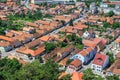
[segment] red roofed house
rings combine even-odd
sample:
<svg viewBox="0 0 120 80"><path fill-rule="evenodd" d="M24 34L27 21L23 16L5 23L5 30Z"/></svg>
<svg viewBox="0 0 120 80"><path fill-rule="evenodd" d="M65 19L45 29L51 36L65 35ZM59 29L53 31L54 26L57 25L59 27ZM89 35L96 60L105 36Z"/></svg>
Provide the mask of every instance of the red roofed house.
<svg viewBox="0 0 120 80"><path fill-rule="evenodd" d="M97 47L97 50L98 52L104 48L107 42L108 41L102 38L95 38L92 40L83 40L82 42L84 45L84 47Z"/></svg>
<svg viewBox="0 0 120 80"><path fill-rule="evenodd" d="M91 68L96 72L100 72L108 66L109 62L109 56L105 55L106 54L101 54L97 53L92 64Z"/></svg>
<svg viewBox="0 0 120 80"><path fill-rule="evenodd" d="M65 70L69 73L72 73L77 71L78 70L82 68L82 61L78 60L80 59L76 59L72 61L67 68L67 70Z"/></svg>
<svg viewBox="0 0 120 80"><path fill-rule="evenodd" d="M120 46L120 38L117 38L115 41L116 48L119 48Z"/></svg>

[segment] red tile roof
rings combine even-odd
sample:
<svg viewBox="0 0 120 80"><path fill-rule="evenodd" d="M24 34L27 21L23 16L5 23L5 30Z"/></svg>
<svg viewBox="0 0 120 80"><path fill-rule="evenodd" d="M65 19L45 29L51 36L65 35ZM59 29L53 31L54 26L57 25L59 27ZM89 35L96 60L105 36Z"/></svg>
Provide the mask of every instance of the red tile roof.
<svg viewBox="0 0 120 80"><path fill-rule="evenodd" d="M44 42L48 41L52 39L51 36L47 35L40 38L41 41L46 41Z"/></svg>
<svg viewBox="0 0 120 80"><path fill-rule="evenodd" d="M5 40L11 42L15 41L14 40L14 39L4 36L0 35L0 39Z"/></svg>
<svg viewBox="0 0 120 80"><path fill-rule="evenodd" d="M76 59L74 60L69 64L74 66L77 67L79 66L82 65L82 62L78 59Z"/></svg>
<svg viewBox="0 0 120 80"><path fill-rule="evenodd" d="M107 57L107 55L103 54L101 54L97 53L94 59L93 64L94 64L98 65L103 66L103 64L104 64Z"/></svg>
<svg viewBox="0 0 120 80"><path fill-rule="evenodd" d="M90 40L83 40L82 42L85 46L94 47L97 45L96 43Z"/></svg>

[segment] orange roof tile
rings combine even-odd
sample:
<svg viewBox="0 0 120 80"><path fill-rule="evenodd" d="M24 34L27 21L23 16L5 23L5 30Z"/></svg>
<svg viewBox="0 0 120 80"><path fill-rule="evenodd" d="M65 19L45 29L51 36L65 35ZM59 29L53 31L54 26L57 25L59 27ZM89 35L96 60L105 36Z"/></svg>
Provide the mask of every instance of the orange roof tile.
<svg viewBox="0 0 120 80"><path fill-rule="evenodd" d="M40 27L35 23L27 22L26 25L33 27Z"/></svg>
<svg viewBox="0 0 120 80"><path fill-rule="evenodd" d="M98 65L103 66L107 57L107 55L103 54L101 54L97 53L94 59L93 64L94 64Z"/></svg>
<svg viewBox="0 0 120 80"><path fill-rule="evenodd" d="M117 43L120 43L120 38L118 38L114 41Z"/></svg>
<svg viewBox="0 0 120 80"><path fill-rule="evenodd" d="M44 51L45 51L45 47L44 46L40 46L35 50L29 49L31 48L23 47L23 46L19 48L15 51L25 54L31 54L32 56L36 56L40 54Z"/></svg>
<svg viewBox="0 0 120 80"><path fill-rule="evenodd" d="M0 35L0 39L5 40L11 42L15 41L14 40L14 39L4 36Z"/></svg>
<svg viewBox="0 0 120 80"><path fill-rule="evenodd" d="M8 42L0 42L0 46L5 47L10 45L10 43Z"/></svg>
<svg viewBox="0 0 120 80"><path fill-rule="evenodd" d="M73 60L70 64L70 65L74 65L75 67L79 67L77 66L82 65L82 62L78 59Z"/></svg>
<svg viewBox="0 0 120 80"><path fill-rule="evenodd" d="M75 72L73 72L72 77L71 76L72 80L82 80L83 73Z"/></svg>
<svg viewBox="0 0 120 80"><path fill-rule="evenodd" d="M94 47L97 45L95 42L88 40L83 40L82 42L85 46Z"/></svg>
<svg viewBox="0 0 120 80"><path fill-rule="evenodd" d="M40 40L43 41L48 41L52 39L51 36L46 35L46 36L41 37Z"/></svg>

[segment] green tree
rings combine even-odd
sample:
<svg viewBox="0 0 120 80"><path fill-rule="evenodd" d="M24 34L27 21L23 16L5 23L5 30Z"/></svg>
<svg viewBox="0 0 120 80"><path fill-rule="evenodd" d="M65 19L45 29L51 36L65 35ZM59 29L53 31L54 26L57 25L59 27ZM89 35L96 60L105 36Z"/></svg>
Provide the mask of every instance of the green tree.
<svg viewBox="0 0 120 80"><path fill-rule="evenodd" d="M108 16L111 17L116 14L112 11L111 11L109 12L104 16Z"/></svg>
<svg viewBox="0 0 120 80"><path fill-rule="evenodd" d="M41 56L38 56L37 58L41 64L42 62L43 64L43 60Z"/></svg>
<svg viewBox="0 0 120 80"><path fill-rule="evenodd" d="M8 1L6 0L0 0L1 3L6 3Z"/></svg>
<svg viewBox="0 0 120 80"><path fill-rule="evenodd" d="M73 20L71 19L69 23L69 26L73 26L74 24L73 25Z"/></svg>
<svg viewBox="0 0 120 80"><path fill-rule="evenodd" d="M112 28L114 28L115 29L120 27L120 23L116 22L112 24Z"/></svg>
<svg viewBox="0 0 120 80"><path fill-rule="evenodd" d="M103 25L104 28L110 28L111 26L108 22L104 22Z"/></svg>
<svg viewBox="0 0 120 80"><path fill-rule="evenodd" d="M105 79L100 76L96 74L95 75L89 67L88 69L84 70L83 73L84 74L82 78L84 80L103 80Z"/></svg>
<svg viewBox="0 0 120 80"><path fill-rule="evenodd" d="M35 61L26 65L20 70L17 72L16 72L15 76L15 80L57 80L57 79L59 75L59 71L58 66L59 68L58 64L57 64L51 60L49 60L44 64L40 64L39 61Z"/></svg>
<svg viewBox="0 0 120 80"><path fill-rule="evenodd" d="M83 75L84 74L82 78L84 80L94 80L95 76L95 73L94 75L92 71L89 67L89 69L83 71Z"/></svg>
<svg viewBox="0 0 120 80"><path fill-rule="evenodd" d="M65 21L63 20L61 20L62 25L65 25Z"/></svg>
<svg viewBox="0 0 120 80"><path fill-rule="evenodd" d="M45 48L47 53L51 52L52 50L56 48L56 44L52 43L50 43L46 42L45 44Z"/></svg>
<svg viewBox="0 0 120 80"><path fill-rule="evenodd" d="M71 63L73 60L72 59L68 59L66 62L67 65Z"/></svg>
<svg viewBox="0 0 120 80"><path fill-rule="evenodd" d="M77 44L82 44L82 38L75 35L77 34L73 33L72 35L68 35L65 37L67 37L69 41L74 42L75 46Z"/></svg>
<svg viewBox="0 0 120 80"><path fill-rule="evenodd" d="M60 79L63 80L72 80L71 77L71 75L69 74L64 76Z"/></svg>
<svg viewBox="0 0 120 80"><path fill-rule="evenodd" d="M57 44L57 46L58 46L62 48L67 46L69 44L67 43L63 41L64 42L59 41Z"/></svg>
<svg viewBox="0 0 120 80"><path fill-rule="evenodd" d="M1 59L0 62L0 77L3 77L1 78L0 79L5 80L15 80L13 78L15 77L13 77L15 73L16 72L20 70L22 66L18 61L19 60L14 59L10 60L11 59L3 58L5 59Z"/></svg>
<svg viewBox="0 0 120 80"><path fill-rule="evenodd" d="M115 60L113 56L114 56L113 53L109 52L108 52L105 54L109 56L109 61L110 65L114 63Z"/></svg>
<svg viewBox="0 0 120 80"><path fill-rule="evenodd" d="M104 78L99 75L96 75L96 76L94 80L104 80Z"/></svg>
<svg viewBox="0 0 120 80"><path fill-rule="evenodd" d="M118 75L115 75L111 76L106 76L106 80L120 80L119 76Z"/></svg>

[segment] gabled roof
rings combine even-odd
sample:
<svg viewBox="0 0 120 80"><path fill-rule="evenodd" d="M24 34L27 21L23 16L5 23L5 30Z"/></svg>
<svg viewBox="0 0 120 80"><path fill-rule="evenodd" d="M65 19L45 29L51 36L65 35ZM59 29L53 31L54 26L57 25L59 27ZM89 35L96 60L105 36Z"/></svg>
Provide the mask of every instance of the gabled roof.
<svg viewBox="0 0 120 80"><path fill-rule="evenodd" d="M94 59L93 64L94 64L98 65L103 66L107 57L107 55L103 54L101 54L97 53Z"/></svg>
<svg viewBox="0 0 120 80"><path fill-rule="evenodd" d="M0 46L5 47L10 45L10 42L0 42Z"/></svg>
<svg viewBox="0 0 120 80"><path fill-rule="evenodd" d="M14 39L4 36L0 35L0 39L5 40L11 42L15 41L14 40Z"/></svg>
<svg viewBox="0 0 120 80"><path fill-rule="evenodd" d="M90 40L83 40L82 42L85 46L94 47L97 45L96 43Z"/></svg>
<svg viewBox="0 0 120 80"><path fill-rule="evenodd" d="M25 24L32 27L39 27L36 23L28 22Z"/></svg>
<svg viewBox="0 0 120 80"><path fill-rule="evenodd" d="M87 56L87 54L88 54L92 51L94 47L89 47L85 49L84 49L78 53L81 54L83 56Z"/></svg>
<svg viewBox="0 0 120 80"><path fill-rule="evenodd" d="M83 40L82 42L85 46L94 47L98 45L100 43L104 45L107 43L107 40L102 38L95 38L92 40Z"/></svg>
<svg viewBox="0 0 120 80"><path fill-rule="evenodd" d="M39 45L41 46L36 47L35 46L36 50L31 49L27 47L21 46L23 47L18 48L16 51L20 53L27 54L31 54L32 56L36 56L40 54L45 51L45 46L43 45Z"/></svg>
<svg viewBox="0 0 120 80"><path fill-rule="evenodd" d="M74 60L69 64L74 66L76 67L80 67L78 66L82 65L82 62L78 59L76 59Z"/></svg>
<svg viewBox="0 0 120 80"><path fill-rule="evenodd" d="M53 39L51 37L50 35L46 35L40 38L41 41L45 41L45 42Z"/></svg>

